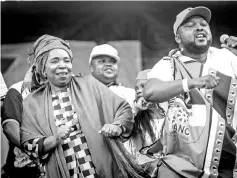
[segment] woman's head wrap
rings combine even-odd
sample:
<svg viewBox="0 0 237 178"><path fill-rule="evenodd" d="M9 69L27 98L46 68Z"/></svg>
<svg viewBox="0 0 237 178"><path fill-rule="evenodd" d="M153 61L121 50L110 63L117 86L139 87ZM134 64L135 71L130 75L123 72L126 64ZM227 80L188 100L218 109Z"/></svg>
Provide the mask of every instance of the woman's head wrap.
<svg viewBox="0 0 237 178"><path fill-rule="evenodd" d="M148 78L148 73L152 70L150 69L145 69L147 70L140 71L137 76L136 79L137 80L147 80Z"/></svg>
<svg viewBox="0 0 237 178"><path fill-rule="evenodd" d="M36 66L36 72L39 76L42 81L39 82L44 82L46 79L44 72L45 72L45 65L47 61L48 57L50 51L54 49L62 49L66 51L67 51L72 61L73 57L72 52L69 45L68 41L63 40L57 37L52 36L48 35L44 35L39 38L36 41L29 49L28 54L28 61L34 61L34 65Z"/></svg>
<svg viewBox="0 0 237 178"><path fill-rule="evenodd" d="M32 88L32 86L40 86L48 81L47 80L45 73L45 67L48 57L50 51L54 49L62 49L66 51L69 55L70 56L72 62L73 57L71 49L69 44L68 41L62 39L57 37L51 36L46 34L37 39L35 43L29 48L28 53L28 57L27 61L30 63L34 62L33 63L33 64L26 74L24 80L22 91L27 87L30 91Z"/></svg>

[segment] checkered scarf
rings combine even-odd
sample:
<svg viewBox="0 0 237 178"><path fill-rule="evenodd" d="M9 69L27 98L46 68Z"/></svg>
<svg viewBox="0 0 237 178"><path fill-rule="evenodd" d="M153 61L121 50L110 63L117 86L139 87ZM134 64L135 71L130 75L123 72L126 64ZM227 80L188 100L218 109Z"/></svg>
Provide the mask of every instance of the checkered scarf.
<svg viewBox="0 0 237 178"><path fill-rule="evenodd" d="M128 134L131 130L133 125L132 112L127 102L112 92L104 85L99 82L91 76L85 77L72 77L69 87L75 111L78 113L79 119L82 119L80 123L83 132L86 137L87 141L92 157L93 162L99 175L108 175L105 177L119 177L121 174L120 168L124 169L123 174L126 170L129 157L125 158L124 153L122 153L113 139L107 139L107 144L102 144L105 138L98 133L99 129L106 123L121 124L127 127ZM57 131L53 117L52 108L49 85L48 84L40 88L35 92L24 100L23 109L23 115L24 119L21 125L21 141L23 145L25 142L35 138L47 137L52 135L56 135ZM69 177L68 171L66 165L66 161L64 157L62 148L59 146L52 152L46 169L49 174L49 177ZM108 168L113 165L112 170ZM106 97L101 97L105 94L106 92ZM94 109L92 111L92 105ZM103 118L103 121L99 120Z"/></svg>

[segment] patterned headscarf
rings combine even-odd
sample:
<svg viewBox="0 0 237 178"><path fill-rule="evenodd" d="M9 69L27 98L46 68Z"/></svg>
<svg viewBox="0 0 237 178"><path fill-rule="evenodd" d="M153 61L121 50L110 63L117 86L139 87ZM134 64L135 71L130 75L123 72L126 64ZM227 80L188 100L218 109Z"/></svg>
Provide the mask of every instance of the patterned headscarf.
<svg viewBox="0 0 237 178"><path fill-rule="evenodd" d="M48 35L44 35L39 38L36 41L29 49L28 54L28 60L32 61L33 60L36 67L36 72L39 76L41 80L45 81L45 73L44 75L45 69L45 65L48 58L49 52L54 49L64 49L69 55L72 61L73 57L72 52L71 50L68 42L57 37L52 36Z"/></svg>
<svg viewBox="0 0 237 178"><path fill-rule="evenodd" d="M27 61L30 62L30 61L34 63L27 72L25 76L23 85L22 89L22 93L27 87L31 92L32 87L36 87L37 85L37 88L47 82L47 79L45 73L45 67L48 57L50 51L54 49L62 49L66 51L69 55L69 56L72 62L73 58L73 57L71 49L69 44L68 41L63 40L60 38L52 36L46 34L37 39L35 43L29 48L28 53L28 57Z"/></svg>

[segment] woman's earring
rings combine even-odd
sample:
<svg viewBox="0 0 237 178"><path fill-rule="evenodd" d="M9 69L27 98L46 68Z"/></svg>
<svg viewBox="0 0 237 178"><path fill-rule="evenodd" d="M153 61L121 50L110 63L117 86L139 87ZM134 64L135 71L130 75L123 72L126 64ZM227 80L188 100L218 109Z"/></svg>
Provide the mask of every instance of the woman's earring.
<svg viewBox="0 0 237 178"><path fill-rule="evenodd" d="M182 53L184 50L183 48L180 49Z"/></svg>
<svg viewBox="0 0 237 178"><path fill-rule="evenodd" d="M47 78L47 74L45 73L43 73L43 76L46 80Z"/></svg>

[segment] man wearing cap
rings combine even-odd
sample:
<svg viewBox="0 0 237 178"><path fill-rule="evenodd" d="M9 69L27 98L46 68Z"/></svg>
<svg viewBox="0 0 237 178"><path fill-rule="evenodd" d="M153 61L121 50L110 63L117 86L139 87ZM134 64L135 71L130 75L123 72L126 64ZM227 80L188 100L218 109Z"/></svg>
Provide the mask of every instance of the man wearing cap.
<svg viewBox="0 0 237 178"><path fill-rule="evenodd" d="M211 13L208 8L200 6L201 7L187 8L178 14L173 27L175 38L179 48L170 51L169 55L160 60L153 68L148 77L149 79L145 85L143 95L146 100L160 103L168 101L169 105L167 113L167 118L164 126L162 138L163 150L164 155L158 177L187 177L191 178L200 177L219 177L224 178L237 177L236 135L237 121L237 80L237 57L229 50L225 48L219 49L211 47L212 40L212 36L209 24L211 17ZM236 42L230 42L232 44L227 47L235 47ZM235 41L232 37L228 40Z"/></svg>
<svg viewBox="0 0 237 178"><path fill-rule="evenodd" d="M116 81L118 76L118 64L120 60L120 57L118 56L118 52L115 48L110 45L106 44L102 44L102 45L95 46L92 50L90 55L89 62L90 69L92 76L107 86L111 90L116 94L127 101L130 105L132 108L135 97L135 90L130 88L126 88Z"/></svg>

